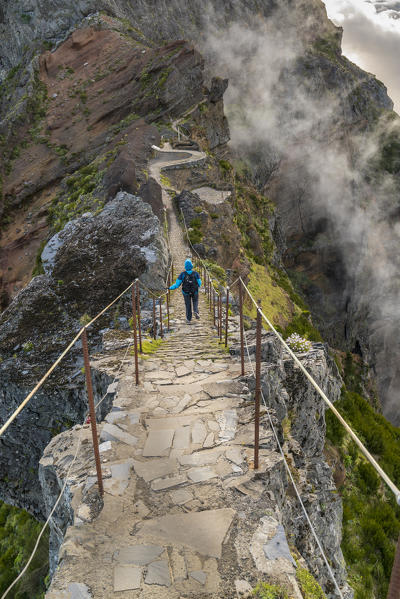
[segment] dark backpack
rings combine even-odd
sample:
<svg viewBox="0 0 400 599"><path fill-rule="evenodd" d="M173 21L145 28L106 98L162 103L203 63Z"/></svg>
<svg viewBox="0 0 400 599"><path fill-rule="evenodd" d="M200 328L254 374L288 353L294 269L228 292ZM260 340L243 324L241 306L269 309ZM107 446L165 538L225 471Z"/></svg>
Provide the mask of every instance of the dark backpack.
<svg viewBox="0 0 400 599"><path fill-rule="evenodd" d="M186 273L185 271L182 285L182 289L184 293L192 296L197 292L198 288L197 278L196 274L193 270L191 274Z"/></svg>

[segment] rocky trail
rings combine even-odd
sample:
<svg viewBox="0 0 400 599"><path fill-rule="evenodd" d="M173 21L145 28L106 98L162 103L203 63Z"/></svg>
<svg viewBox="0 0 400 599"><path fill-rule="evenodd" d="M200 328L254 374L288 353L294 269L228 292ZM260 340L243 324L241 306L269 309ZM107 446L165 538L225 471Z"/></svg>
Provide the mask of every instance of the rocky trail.
<svg viewBox="0 0 400 599"><path fill-rule="evenodd" d="M92 362L94 367L114 373L120 368L113 408L101 425L101 451L105 492L103 510L88 499L96 483L89 428L81 428L83 448L70 476L74 522L67 530L59 555L60 561L46 599L86 598L107 599L111 597L166 599L211 597L220 599L245 596L260 579L286 583L293 588L292 596L302 598L295 579L295 563L290 554L283 527L278 518L274 494L269 492L270 485L283 491L285 477L282 459L277 452L271 431L261 429L260 469L256 472L252 468L254 403L246 381L240 377L240 363L219 344L203 293L199 294L201 320L186 325L182 294L179 289L172 295L171 332L156 351L140 361L140 386L134 386L134 360L121 349L98 356ZM151 175L161 184L170 227L170 244L176 273L189 253L160 171L167 166L204 160L204 156L197 152L182 156L169 149L151 164ZM77 428L65 433L65 444L49 445L41 462L43 477L48 463L61 476L77 443ZM231 341L235 340L238 324L231 318Z"/></svg>

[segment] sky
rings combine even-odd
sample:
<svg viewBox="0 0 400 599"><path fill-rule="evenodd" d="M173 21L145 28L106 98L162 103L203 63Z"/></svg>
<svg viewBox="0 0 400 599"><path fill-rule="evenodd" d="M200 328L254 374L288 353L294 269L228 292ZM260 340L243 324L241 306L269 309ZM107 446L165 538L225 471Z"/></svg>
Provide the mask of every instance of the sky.
<svg viewBox="0 0 400 599"><path fill-rule="evenodd" d="M394 102L396 111L400 114L400 0L323 0L326 6L329 18L336 24L343 27L343 54L365 70L376 75L387 87L389 95Z"/></svg>

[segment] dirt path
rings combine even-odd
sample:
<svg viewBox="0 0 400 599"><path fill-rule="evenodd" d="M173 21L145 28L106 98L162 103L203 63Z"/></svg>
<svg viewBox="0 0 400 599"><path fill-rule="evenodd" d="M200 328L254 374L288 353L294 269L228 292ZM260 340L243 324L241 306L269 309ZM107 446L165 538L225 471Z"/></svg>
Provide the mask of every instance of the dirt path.
<svg viewBox="0 0 400 599"><path fill-rule="evenodd" d="M284 477L284 468L269 429L261 431L260 469L256 474L252 468L253 405L247 384L239 378L240 366L218 343L203 293L200 297L201 320L187 326L181 292L176 290L172 302L172 333L151 358L141 361L141 385L135 388L133 359L126 359L123 363L113 409L100 427L105 489L104 506L97 518L92 519L86 504L80 502L83 485L78 485L74 496L75 522L68 530L61 551L61 563L46 598L51 599L83 598L108 599L112 597L154 599L212 598L219 599L244 596L259 579L293 582L293 598L302 598L293 577L295 571L283 529L277 518L275 499L268 489L272 480L276 489ZM167 192L162 184L161 169L172 162L162 157L152 163L150 173L163 186L163 200L169 213L171 249L177 273L189 253ZM98 359L96 366L110 369L120 354ZM94 486L96 478L92 475L84 484ZM62 451L55 458L61 462L65 457ZM193 153L192 160L198 160L201 153Z"/></svg>

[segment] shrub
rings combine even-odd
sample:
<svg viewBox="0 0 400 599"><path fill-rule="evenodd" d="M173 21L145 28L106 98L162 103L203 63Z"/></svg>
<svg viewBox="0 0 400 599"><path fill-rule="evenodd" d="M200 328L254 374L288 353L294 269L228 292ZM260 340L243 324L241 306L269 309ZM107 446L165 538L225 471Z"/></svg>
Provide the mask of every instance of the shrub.
<svg viewBox="0 0 400 599"><path fill-rule="evenodd" d="M327 599L321 587L314 578L309 571L304 568L299 567L296 572L296 576L300 586L304 599Z"/></svg>
<svg viewBox="0 0 400 599"><path fill-rule="evenodd" d="M266 583L258 583L258 584L253 591L253 595L258 599L288 599L288 595L286 591L281 587L277 585L270 585Z"/></svg>
<svg viewBox="0 0 400 599"><path fill-rule="evenodd" d="M286 340L286 342L293 351L298 352L306 352L310 350L312 346L311 342L296 333L292 333Z"/></svg>

